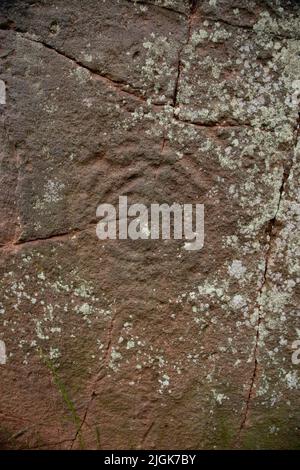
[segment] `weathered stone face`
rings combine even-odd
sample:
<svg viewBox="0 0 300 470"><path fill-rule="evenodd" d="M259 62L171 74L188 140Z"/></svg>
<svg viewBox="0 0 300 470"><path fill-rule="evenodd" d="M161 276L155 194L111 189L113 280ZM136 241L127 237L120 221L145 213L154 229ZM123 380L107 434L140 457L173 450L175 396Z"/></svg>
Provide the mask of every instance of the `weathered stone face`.
<svg viewBox="0 0 300 470"><path fill-rule="evenodd" d="M299 444L299 365L292 358L300 334L299 313L299 175L300 9L297 1L211 0L207 1L163 0L141 1L118 0L12 1L0 3L0 382L0 446L5 449L52 448L198 449L217 448L296 448ZM103 202L117 204L120 195L127 195L129 203L200 203L205 205L205 246L199 251L185 251L183 240L99 240L96 235L96 207Z"/></svg>

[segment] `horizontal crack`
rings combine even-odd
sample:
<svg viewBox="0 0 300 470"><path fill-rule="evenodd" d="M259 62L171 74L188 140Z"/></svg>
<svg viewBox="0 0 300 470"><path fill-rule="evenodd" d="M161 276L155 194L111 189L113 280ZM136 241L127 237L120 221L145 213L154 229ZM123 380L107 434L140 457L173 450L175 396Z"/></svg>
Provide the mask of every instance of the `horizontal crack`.
<svg viewBox="0 0 300 470"><path fill-rule="evenodd" d="M182 118L175 114L174 116L173 116L175 120L184 124L191 125L200 128L209 128L213 129L214 128L218 129L218 128L222 129L231 128L238 128L247 127L252 129L264 131L269 132L274 132L273 130L269 129L265 129L258 127L256 127L248 123L229 122L225 121L220 123L221 122L215 122L199 123L195 122Z"/></svg>
<svg viewBox="0 0 300 470"><path fill-rule="evenodd" d="M186 42L182 47L179 52L178 66L173 95L172 103L159 103L149 102L148 98L123 88L124 84L114 80L105 75L101 75L97 70L84 64L80 61L71 56L40 40L27 35L29 34L15 30L24 39L39 44L48 49L51 50L65 59L70 61L77 66L86 70L97 80L112 88L121 94L139 101L144 104L150 105L153 110L162 110L166 105L174 109L174 119L177 121L200 128L218 128L243 127L247 126L251 128L257 128L248 123L231 123L227 122L221 123L214 122L204 123L197 123L180 117L175 112L179 110L178 103L178 94L181 75L183 66L180 57L184 47L189 43L193 18L195 14L196 2L192 1L191 14L188 20L188 37ZM271 132L268 128L264 130Z"/></svg>
<svg viewBox="0 0 300 470"><path fill-rule="evenodd" d="M100 81L107 86L112 88L119 93L131 98L139 101L144 104L150 105L154 108L158 108L159 109L167 104L167 103L162 104L153 102L149 103L149 99L142 94L134 93L131 88L127 90L123 87L130 87L130 85L120 81L115 80L110 77L106 74L102 74L96 69L85 64L72 56L41 40L29 35L28 33L20 32L17 31L17 34L26 40L34 43L39 44L48 49L54 52L65 59L72 62L74 66L80 67L84 69L90 73L96 80Z"/></svg>
<svg viewBox="0 0 300 470"><path fill-rule="evenodd" d="M77 234L89 231L95 224L91 223L89 224L92 227L87 227L83 229L73 229L69 231L59 233L48 236L43 237L39 237L26 240L15 240L4 244L0 244L0 250L12 251L18 249L18 247L29 246L37 244L41 242L50 241L48 240L58 241Z"/></svg>
<svg viewBox="0 0 300 470"><path fill-rule="evenodd" d="M254 28L255 25L245 25L234 23L231 22L222 18L215 19L208 16L206 19L214 23L219 23L224 24L228 26L246 30L252 32L256 34L262 34L260 33L267 35L280 39L299 39L300 37L299 35L292 36L288 34L283 34L277 33L270 31L256 31Z"/></svg>
<svg viewBox="0 0 300 470"><path fill-rule="evenodd" d="M36 445L38 446L20 448L19 450L37 450L55 446L60 445L71 442L73 440L71 439L66 439L56 442L52 442Z"/></svg>
<svg viewBox="0 0 300 470"><path fill-rule="evenodd" d="M209 17L206 17L207 20L212 22L215 23L221 23L226 25L229 26L247 30L254 31L253 28L253 26L249 25L243 25L235 23L231 23L231 22L222 18L220 18L216 19L208 16Z"/></svg>

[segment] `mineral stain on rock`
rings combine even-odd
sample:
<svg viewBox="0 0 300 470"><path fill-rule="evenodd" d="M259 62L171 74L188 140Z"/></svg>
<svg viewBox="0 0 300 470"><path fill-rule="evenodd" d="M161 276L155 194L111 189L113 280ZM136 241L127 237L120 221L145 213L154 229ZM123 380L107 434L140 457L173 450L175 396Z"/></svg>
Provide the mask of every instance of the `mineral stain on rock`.
<svg viewBox="0 0 300 470"><path fill-rule="evenodd" d="M3 0L0 4L0 358L1 408L0 447L4 449L292 449L299 448L299 363L292 360L295 341L299 339L300 219L299 179L300 9L298 1L226 0L108 0L66 1ZM205 243L201 251L184 250L184 240L101 240L96 237L96 207L102 203L117 204L119 196L128 196L128 203L205 204Z"/></svg>

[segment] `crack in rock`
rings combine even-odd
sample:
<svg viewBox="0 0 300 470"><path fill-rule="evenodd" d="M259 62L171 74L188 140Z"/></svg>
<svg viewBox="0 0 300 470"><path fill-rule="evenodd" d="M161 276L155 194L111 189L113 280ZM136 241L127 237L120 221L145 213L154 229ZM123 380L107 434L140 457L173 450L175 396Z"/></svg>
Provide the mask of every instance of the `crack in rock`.
<svg viewBox="0 0 300 470"><path fill-rule="evenodd" d="M48 240L59 241L74 236L77 234L86 232L91 230L91 227L95 225L91 221L88 226L82 229L76 228L69 231L59 233L43 237L41 237L25 240L13 240L9 242L4 244L0 244L0 250L7 251L17 251L19 247L33 246L41 242L50 241Z"/></svg>
<svg viewBox="0 0 300 470"><path fill-rule="evenodd" d="M155 422L153 419L148 425L142 437L141 442L140 449L145 449L145 444L146 440L150 433L155 423Z"/></svg>
<svg viewBox="0 0 300 470"><path fill-rule="evenodd" d="M276 234L274 230L276 226L277 219L286 185L292 169L293 163L293 157L284 168L281 185L279 191L278 204L273 218L270 220L266 229L266 234L269 240L265 258L263 278L258 294L256 305L259 309L256 327L255 345L254 346L253 356L254 366L251 378L249 390L246 401L245 408L236 441L236 446L240 444L241 435L247 423L250 411L251 402L254 393L255 383L258 373L258 367L259 363L258 358L258 353L260 337L260 328L262 320L261 309L259 305L259 301L267 284L268 271L274 243L276 239ZM293 149L296 148L300 133L300 113L299 113L297 122L295 128L295 139Z"/></svg>
<svg viewBox="0 0 300 470"><path fill-rule="evenodd" d="M181 56L184 49L189 43L191 38L193 22L195 15L197 7L198 0L190 0L190 11L189 15L187 19L188 24L187 25L187 38L185 42L179 50L178 53L177 74L173 94L173 100L172 104L174 109L174 115L178 102L178 94L181 77L184 66Z"/></svg>
<svg viewBox="0 0 300 470"><path fill-rule="evenodd" d="M76 431L76 432L71 444L70 449L73 449L75 443L78 437L81 433L83 427L86 422L90 407L94 399L97 395L96 390L96 386L105 376L105 371L109 365L109 361L111 356L115 325L117 313L116 308L113 314L108 328L107 337L107 346L106 344L104 359L99 371L96 376L95 380L93 382L92 387L92 391L89 398L87 405L84 412L82 420Z"/></svg>
<svg viewBox="0 0 300 470"><path fill-rule="evenodd" d="M130 85L126 83L119 81L113 79L106 74L102 74L96 69L85 64L71 55L65 53L47 43L24 32L18 32L16 33L25 40L38 44L54 52L65 59L72 62L76 66L84 69L90 73L94 79L100 81L107 86L113 89L120 94L133 99L140 101L141 103L149 105L148 98L141 94L136 93L131 90L124 89L124 87L130 87ZM164 104L155 103L153 102L151 106L158 109L162 108Z"/></svg>

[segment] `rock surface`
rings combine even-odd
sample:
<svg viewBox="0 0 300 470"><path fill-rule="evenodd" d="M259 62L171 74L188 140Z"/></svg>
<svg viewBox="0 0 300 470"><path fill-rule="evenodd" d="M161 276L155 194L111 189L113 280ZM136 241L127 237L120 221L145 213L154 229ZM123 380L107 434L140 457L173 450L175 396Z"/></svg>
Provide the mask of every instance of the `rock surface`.
<svg viewBox="0 0 300 470"><path fill-rule="evenodd" d="M300 334L299 309L300 246L299 241L299 176L300 10L298 1L270 0L163 0L141 1L117 0L3 1L0 5L0 77L1 81L0 120L0 384L0 440L2 449L140 449L299 448L299 366L292 358L294 345ZM96 207L103 202L117 204L120 195L127 195L130 203L203 203L205 207L205 245L200 251L186 251L182 240L99 240L96 236Z"/></svg>

